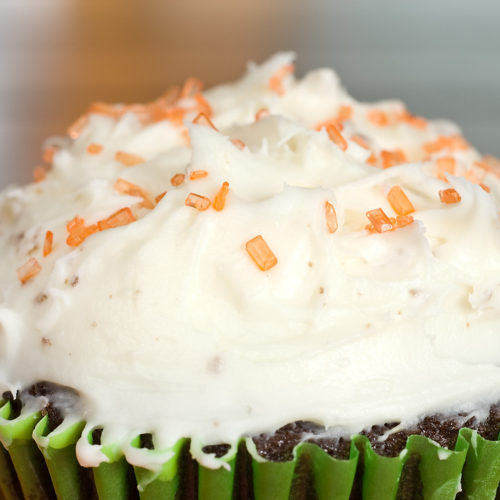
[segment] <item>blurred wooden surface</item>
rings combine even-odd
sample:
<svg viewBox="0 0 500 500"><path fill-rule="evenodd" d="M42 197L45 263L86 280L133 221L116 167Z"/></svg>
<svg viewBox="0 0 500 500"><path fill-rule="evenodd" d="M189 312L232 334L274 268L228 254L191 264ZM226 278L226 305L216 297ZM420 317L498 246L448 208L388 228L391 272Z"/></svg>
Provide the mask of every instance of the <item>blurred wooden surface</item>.
<svg viewBox="0 0 500 500"><path fill-rule="evenodd" d="M497 26L500 15L500 3L481 0L476 3L453 0L413 3L394 0L321 1L257 0L1 0L0 8L0 187L10 182L26 182L39 158L43 139L51 135L64 133L66 126L94 100L117 101L138 101L152 99L171 83L177 83L192 75L200 77L209 85L235 78L242 73L248 60L263 60L277 50L293 49L299 53L298 73L319 66L334 66L353 95L366 100L393 97L405 99L413 111L431 117L443 116L456 120L464 127L467 137L483 151L500 155L500 31Z"/></svg>

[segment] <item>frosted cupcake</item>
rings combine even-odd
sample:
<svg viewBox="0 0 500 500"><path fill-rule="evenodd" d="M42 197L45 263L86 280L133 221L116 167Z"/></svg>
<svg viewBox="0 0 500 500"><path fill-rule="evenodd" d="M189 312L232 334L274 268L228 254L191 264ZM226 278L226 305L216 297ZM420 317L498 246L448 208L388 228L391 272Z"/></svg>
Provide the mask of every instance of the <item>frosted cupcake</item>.
<svg viewBox="0 0 500 500"><path fill-rule="evenodd" d="M274 498L315 494L318 498L393 498L420 493L426 498L453 498L461 489L469 498L494 498L500 477L499 429L500 365L500 235L497 201L500 190L498 159L482 156L468 144L455 124L413 116L399 100L364 104L347 95L332 70L316 70L298 81L293 75L293 55L285 52L249 69L242 80L205 91L195 78L146 105L111 105L97 102L68 131L68 137L50 139L32 185L6 189L0 196L1 295L0 316L0 388L5 392L0 414L2 490L72 498L97 493L100 498L125 498L140 492L143 498L182 497L221 498L241 497Z"/></svg>

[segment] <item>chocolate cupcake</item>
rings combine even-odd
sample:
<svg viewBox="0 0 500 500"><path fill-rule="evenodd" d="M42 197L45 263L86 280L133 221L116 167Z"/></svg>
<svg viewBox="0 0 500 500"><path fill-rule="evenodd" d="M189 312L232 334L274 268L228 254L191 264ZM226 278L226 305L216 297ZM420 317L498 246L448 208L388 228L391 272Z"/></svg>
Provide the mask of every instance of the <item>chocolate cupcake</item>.
<svg viewBox="0 0 500 500"><path fill-rule="evenodd" d="M0 196L1 295L0 310L0 490L5 498L271 498L467 498L495 498L500 478L500 341L496 331L500 318L500 235L497 201L500 191L500 160L479 154L449 121L429 121L411 114L399 100L360 104L345 92L332 70L317 70L298 80L293 75L293 54L282 53L259 66L251 65L242 80L205 91L194 77L148 104L95 104L69 128L67 137L49 139L32 185L7 188Z"/></svg>

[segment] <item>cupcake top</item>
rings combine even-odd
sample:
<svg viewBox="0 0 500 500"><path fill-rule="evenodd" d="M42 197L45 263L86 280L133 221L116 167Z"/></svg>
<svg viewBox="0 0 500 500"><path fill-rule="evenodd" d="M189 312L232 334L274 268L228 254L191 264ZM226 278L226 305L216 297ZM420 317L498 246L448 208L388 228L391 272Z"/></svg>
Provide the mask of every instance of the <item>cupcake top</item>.
<svg viewBox="0 0 500 500"><path fill-rule="evenodd" d="M146 105L112 105L97 103L68 130L68 137L48 140L44 165L35 169L36 183L4 190L0 197L0 389L15 391L43 379L75 389L80 394L80 405L67 411L105 429L103 439L126 439L141 432L153 432L157 442L166 447L185 435L202 444L232 443L240 436L270 431L295 420L309 420L347 434L387 420L410 424L428 413L481 412L500 399L500 230L497 201L500 190L500 167L496 159L482 156L468 144L455 124L414 117L399 100L362 104L346 94L332 70L320 69L297 80L293 75L293 53L280 53L260 66L251 65L242 80L203 91L195 78Z"/></svg>

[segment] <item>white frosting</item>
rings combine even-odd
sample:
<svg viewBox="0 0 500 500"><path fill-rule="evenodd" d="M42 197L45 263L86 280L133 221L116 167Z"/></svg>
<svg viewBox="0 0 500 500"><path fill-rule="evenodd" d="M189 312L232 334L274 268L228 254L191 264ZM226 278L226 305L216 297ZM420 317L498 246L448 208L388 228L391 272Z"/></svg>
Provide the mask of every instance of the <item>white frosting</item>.
<svg viewBox="0 0 500 500"><path fill-rule="evenodd" d="M281 96L269 89L268 79L292 59L292 54L279 54L234 84L220 86L203 93L214 109L213 120L219 131L190 123L197 113L189 112L186 118L192 149L187 144L181 128L167 120L144 126L132 111L117 119L95 113L76 141L62 140L46 180L22 188L12 187L0 194L0 388L14 390L44 379L78 389L88 429L104 425L103 442L123 442L127 452L132 435L153 431L158 447L165 449L183 435L198 443L233 442L240 436L269 431L300 418L351 432L385 421L412 422L424 414L484 409L500 398L500 231L497 202L500 180L489 172L484 179L492 194L462 177L448 176L449 184L436 178L433 158L423 161L422 145L442 135L458 134L460 129L448 122L429 122L424 130L404 122L380 127L366 119L369 109L402 111L404 105L395 101L373 104L358 103L345 93L332 70L315 70L299 81L290 75L284 79L285 93ZM345 152L314 126L336 115L341 105L351 105L354 116L344 123L343 136L363 135L374 151L402 149L413 162L382 170L364 162L371 153L351 140ZM395 215L385 196L392 186L400 184L416 208L413 225L376 235L367 231L365 211L378 208ZM126 206L134 206L139 221L94 234L76 248L66 245L66 223L78 214L90 225ZM263 273L245 251L245 242L261 234L278 259L278 265ZM212 198L225 180L230 187L225 209L201 212L183 203L190 191ZM169 191L153 210L136 207L142 199L121 194L112 188L118 177L139 185L153 196ZM31 257L37 258L43 271L22 286L15 270ZM467 171L481 156L472 148L454 152L458 174ZM174 187L169 182L175 173L204 169L209 176ZM143 156L147 162L129 168L113 159L118 150ZM333 235L326 229L324 201L334 205L340 227ZM440 202L438 191L452 187L459 191L461 202L450 206ZM41 252L46 230L54 231L54 251L44 259ZM104 455L93 453L78 444L82 463L98 462ZM91 142L105 147L97 156L85 152ZM255 122L256 111L267 107L271 115ZM242 151L229 140L237 137L247 145Z"/></svg>

